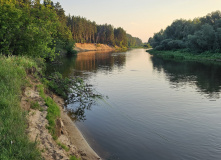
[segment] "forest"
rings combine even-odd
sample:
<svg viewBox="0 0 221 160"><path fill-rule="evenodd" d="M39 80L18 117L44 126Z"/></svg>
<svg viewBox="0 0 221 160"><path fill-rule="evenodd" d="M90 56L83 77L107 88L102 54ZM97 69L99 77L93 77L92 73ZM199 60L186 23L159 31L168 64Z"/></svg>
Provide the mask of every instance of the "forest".
<svg viewBox="0 0 221 160"><path fill-rule="evenodd" d="M142 46L142 42L139 38L135 37L133 37L129 34L122 28L120 27L115 29L112 25L108 24L98 25L96 22L88 20L86 18L78 16L72 16L68 15L67 18L67 25L70 29L71 30L73 39L78 43L98 43L107 44L113 46L118 45L116 46L123 47L135 47Z"/></svg>
<svg viewBox="0 0 221 160"><path fill-rule="evenodd" d="M192 19L194 20L186 20L182 19L176 20L169 26L164 30L160 30L157 34L156 32L153 37L149 38L148 43L156 50L185 50L189 52L200 53L206 52L211 53L220 53L221 51L221 12L219 11L215 11L203 17Z"/></svg>
<svg viewBox="0 0 221 160"><path fill-rule="evenodd" d="M54 81L61 83L58 88L44 73L46 66L45 61L54 61L57 56L67 53L72 54L77 53L73 50L75 42L88 43L102 43L114 46L118 45L123 48L139 46L141 43L138 38L134 38L126 33L123 28L115 28L111 25L99 25L84 18L80 17L74 17L66 16L63 8L58 2L54 3L49 0L0 0L0 99L0 159L8 160L15 159L34 159L38 160L42 159L41 152L37 146L37 136L34 142L30 141L27 132L28 119L29 111L24 111L21 107L21 100L27 87L33 87L28 76L35 77L38 82L44 84L36 90L41 90L41 95L49 109L48 110L46 118L49 122L47 128L55 140L57 138L54 135L56 127L55 128L56 121L59 117L59 108L52 99L44 95L44 91L50 87L59 89L70 86L71 80L63 78L58 72L53 78L61 78ZM27 100L30 104L30 108L39 108L38 103ZM70 159L76 159L70 155Z"/></svg>
<svg viewBox="0 0 221 160"><path fill-rule="evenodd" d="M0 8L0 53L4 55L25 55L42 57L44 58L53 60L56 55L62 50L67 50L68 53L73 53L73 47L75 42L86 43L101 43L111 45L116 45L120 47L135 47L141 45L142 41L127 34L123 28L115 28L111 25L106 24L102 25L99 25L84 18L77 16L66 16L64 10L59 2L54 3L50 0L44 0L42 4L40 0L1 0L0 3L1 7Z"/></svg>

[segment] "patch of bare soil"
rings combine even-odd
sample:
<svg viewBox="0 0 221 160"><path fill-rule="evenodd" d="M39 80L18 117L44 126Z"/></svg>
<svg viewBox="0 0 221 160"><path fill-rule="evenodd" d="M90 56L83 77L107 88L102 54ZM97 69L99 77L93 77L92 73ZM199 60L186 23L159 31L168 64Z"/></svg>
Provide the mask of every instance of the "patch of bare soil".
<svg viewBox="0 0 221 160"><path fill-rule="evenodd" d="M37 86L40 82L33 77L34 76L29 75L30 87L25 88L23 94L21 101L21 107L25 110L29 110L28 119L28 125L27 132L31 141L38 142L38 146L40 151L42 151L42 157L47 160L66 160L70 159L70 156L75 156L84 160L96 160L100 159L99 157L88 144L82 135L76 127L74 123L63 110L62 107L64 103L63 99L53 94L49 94L60 107L61 111L61 118L57 119L56 126L57 124L57 135L60 137L55 141L52 137L47 128L48 122L46 118L47 114L47 107L44 101L40 96L37 90ZM32 102L38 103L41 109L32 109L30 105L34 103ZM63 149L57 142L66 146L69 149Z"/></svg>
<svg viewBox="0 0 221 160"><path fill-rule="evenodd" d="M115 47L104 44L87 43L76 43L75 46L75 50L80 52L89 51L114 51L116 48Z"/></svg>

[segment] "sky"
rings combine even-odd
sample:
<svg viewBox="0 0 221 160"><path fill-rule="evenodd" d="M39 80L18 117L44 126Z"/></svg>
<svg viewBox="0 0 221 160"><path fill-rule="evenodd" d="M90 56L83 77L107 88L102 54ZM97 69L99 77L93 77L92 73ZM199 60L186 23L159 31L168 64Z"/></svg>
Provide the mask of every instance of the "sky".
<svg viewBox="0 0 221 160"><path fill-rule="evenodd" d="M81 16L86 18L99 24L105 24L105 23L113 25L116 28L121 27L134 37L139 37L143 42L147 42L149 38L162 29L164 29L169 25L176 19L193 19L197 17L201 17L206 15L214 11L221 10L221 0L53 0L53 2L59 2L65 10L65 14L68 15Z"/></svg>

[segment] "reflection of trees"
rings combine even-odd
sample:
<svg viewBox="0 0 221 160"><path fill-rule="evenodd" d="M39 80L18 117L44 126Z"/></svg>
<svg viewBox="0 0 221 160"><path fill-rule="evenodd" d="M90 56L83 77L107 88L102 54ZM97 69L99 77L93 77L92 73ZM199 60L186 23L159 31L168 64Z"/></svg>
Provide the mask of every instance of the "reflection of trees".
<svg viewBox="0 0 221 160"><path fill-rule="evenodd" d="M49 74L56 71L56 72L60 72L63 76L68 77L78 77L78 76L87 78L88 75L83 74L89 72L106 71L110 71L115 67L116 67L120 68L124 66L126 61L126 57L125 54L119 53L106 52L100 51L101 52L93 51L90 51L86 52L82 52L77 54L77 56L73 57L61 57L58 62L60 63L54 63L48 64L47 69L47 73ZM69 95L69 99L67 100L67 104L66 106L70 116L75 120L79 121L83 121L86 119L85 114L85 110L90 110L93 103L95 103L94 99L92 98L101 98L101 96L99 95L94 94L92 89L91 86L78 82L83 86L79 87L75 86L72 87L73 91L72 94Z"/></svg>
<svg viewBox="0 0 221 160"><path fill-rule="evenodd" d="M83 80L79 78L77 78L73 79L73 83L74 82L72 87L71 88L72 92L69 94L69 98L66 101L66 108L69 112L69 115L76 121L82 121L86 120L85 111L86 110L90 110L93 103L94 105L95 101L96 103L95 98L102 98L102 96L98 94L95 94L93 89L91 85L89 85L85 84Z"/></svg>
<svg viewBox="0 0 221 160"><path fill-rule="evenodd" d="M58 72L62 74L64 77L68 77L72 71L75 66L76 56L69 56L67 57L61 57L57 58L60 60L55 60L55 62L49 63L48 62L47 67L46 74L49 75L54 72Z"/></svg>
<svg viewBox="0 0 221 160"><path fill-rule="evenodd" d="M170 80L172 86L179 87L181 87L186 84L192 85L196 85L200 91L206 94L211 98L219 98L220 91L221 85L221 65L212 64L207 63L191 62L178 62L171 60L164 60L153 56L151 58L153 65L154 70L158 72L162 72L166 73L166 77Z"/></svg>
<svg viewBox="0 0 221 160"><path fill-rule="evenodd" d="M92 51L88 52L83 52L78 54L76 61L75 69L82 71L91 71L95 72L98 70L104 70L108 71L112 70L112 69L114 65L120 67L124 65L126 60L125 54L114 54L115 56L111 55L114 53L106 52L99 52Z"/></svg>
<svg viewBox="0 0 221 160"><path fill-rule="evenodd" d="M124 66L126 61L126 57L125 54L116 53L100 51L90 51L86 52L82 52L77 54L77 56L71 57L63 57L59 58L59 63L52 63L48 64L47 69L47 73L58 72L62 73L64 77L69 76L81 76L86 72L96 72L100 70L103 71L111 71L116 65L119 69L120 68Z"/></svg>

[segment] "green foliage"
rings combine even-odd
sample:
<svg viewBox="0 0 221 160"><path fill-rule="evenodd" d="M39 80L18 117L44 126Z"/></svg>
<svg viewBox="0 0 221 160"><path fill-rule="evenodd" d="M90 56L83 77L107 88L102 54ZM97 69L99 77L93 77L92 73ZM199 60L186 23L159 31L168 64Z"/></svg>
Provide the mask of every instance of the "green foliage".
<svg viewBox="0 0 221 160"><path fill-rule="evenodd" d="M220 11L216 11L201 18L196 18L193 20L184 20L182 19L174 21L171 25L166 28L166 29L154 34L155 35L151 38L150 38L148 42L154 49L159 50L169 50L184 49L188 49L194 53L202 53L207 51L210 53L216 53L221 52L221 13Z"/></svg>
<svg viewBox="0 0 221 160"><path fill-rule="evenodd" d="M220 53L204 52L200 54L194 53L192 53L187 50L183 50L169 51L159 51L154 49L152 50L147 50L147 52L153 55L167 59L181 60L196 61L221 61L221 55Z"/></svg>
<svg viewBox="0 0 221 160"><path fill-rule="evenodd" d="M36 143L30 142L25 132L26 130L26 114L21 110L20 105L21 87L25 85L26 70L36 66L33 60L23 57L9 57L7 58L1 55L0 56L0 98L1 96L0 105L0 159L8 160L15 159L41 159L40 152L36 148Z"/></svg>
<svg viewBox="0 0 221 160"><path fill-rule="evenodd" d="M57 2L55 6L48 3L41 4L37 1L24 1L24 3L18 0L6 1L8 0L2 0L0 4L0 53L7 55L27 55L37 57L50 58L52 61L56 55L55 50L58 46L66 47L71 44L69 42L73 41L71 33L69 29L66 24L66 18L63 10Z"/></svg>
<svg viewBox="0 0 221 160"><path fill-rule="evenodd" d="M118 46L122 48L128 47L128 45L133 47L142 45L142 41L138 38L135 38L128 34L127 36L125 29L124 31L124 29L120 27L115 29L112 25L108 24L98 25L96 23L79 16L69 16L71 15L67 16L67 24L70 29L72 33L73 39L78 43L98 43L107 44L113 46L117 45Z"/></svg>
<svg viewBox="0 0 221 160"><path fill-rule="evenodd" d="M142 40L137 37L133 37L129 34L127 34L128 46L128 47L133 48L138 47L142 47L143 43L142 44Z"/></svg>
<svg viewBox="0 0 221 160"><path fill-rule="evenodd" d="M67 52L68 55L72 55L77 54L77 51L74 50L74 46L75 42L73 41L69 41L65 46L64 48Z"/></svg>
<svg viewBox="0 0 221 160"><path fill-rule="evenodd" d="M67 99L67 96L70 91L70 88L72 84L72 81L68 78L63 78L61 74L59 72L55 72L53 73L47 78L48 80L46 81L48 86L50 87L48 88L52 91L65 99Z"/></svg>
<svg viewBox="0 0 221 160"><path fill-rule="evenodd" d="M31 101L31 103L30 107L33 109L41 110L41 107L38 102L34 101Z"/></svg>
<svg viewBox="0 0 221 160"><path fill-rule="evenodd" d="M1 33L0 37L1 53L6 54L12 54L16 55L20 54L40 57L54 57L53 38L51 33L55 33L57 26L57 22L56 14L51 10L46 7L42 6L40 11L38 4L36 4L32 7L25 5L22 7L19 6L17 1L6 1L1 4L0 9L0 17L1 23L0 27Z"/></svg>
<svg viewBox="0 0 221 160"><path fill-rule="evenodd" d="M97 27L96 42L96 43L100 43L107 44L113 46L115 45L115 41L114 28L112 25L105 24L103 25L98 25Z"/></svg>
<svg viewBox="0 0 221 160"><path fill-rule="evenodd" d="M48 107L47 112L48 112L46 117L48 121L49 124L47 128L48 128L49 131L54 139L57 139L56 130L56 121L58 117L59 119L60 115L60 109L58 105L53 101L53 99L45 95L44 90L44 89L43 85L38 85L38 89L41 97L44 99L45 103Z"/></svg>
<svg viewBox="0 0 221 160"><path fill-rule="evenodd" d="M209 51L213 50L213 46L215 41L215 31L211 25L207 24L203 25L202 25L200 30L195 32L194 35L189 35L188 37L189 43L189 47L194 50L196 50L200 52L206 51L211 50Z"/></svg>
<svg viewBox="0 0 221 160"><path fill-rule="evenodd" d="M143 47L146 48L152 48L152 46L148 43L144 43Z"/></svg>
<svg viewBox="0 0 221 160"><path fill-rule="evenodd" d="M91 21L79 16L70 16L70 14L67 18L67 24L70 29L72 33L73 38L76 42L81 43L87 42L88 43L95 43L96 41L95 35L97 32L97 26L95 22L91 22Z"/></svg>
<svg viewBox="0 0 221 160"><path fill-rule="evenodd" d="M56 141L57 144L67 152L71 149L67 146L58 141Z"/></svg>
<svg viewBox="0 0 221 160"><path fill-rule="evenodd" d="M70 156L70 160L81 160L81 158L76 158L76 156Z"/></svg>
<svg viewBox="0 0 221 160"><path fill-rule="evenodd" d="M123 48L124 47L128 47L127 35L125 30L123 28L119 27L120 28L114 29L115 41L116 45Z"/></svg>

